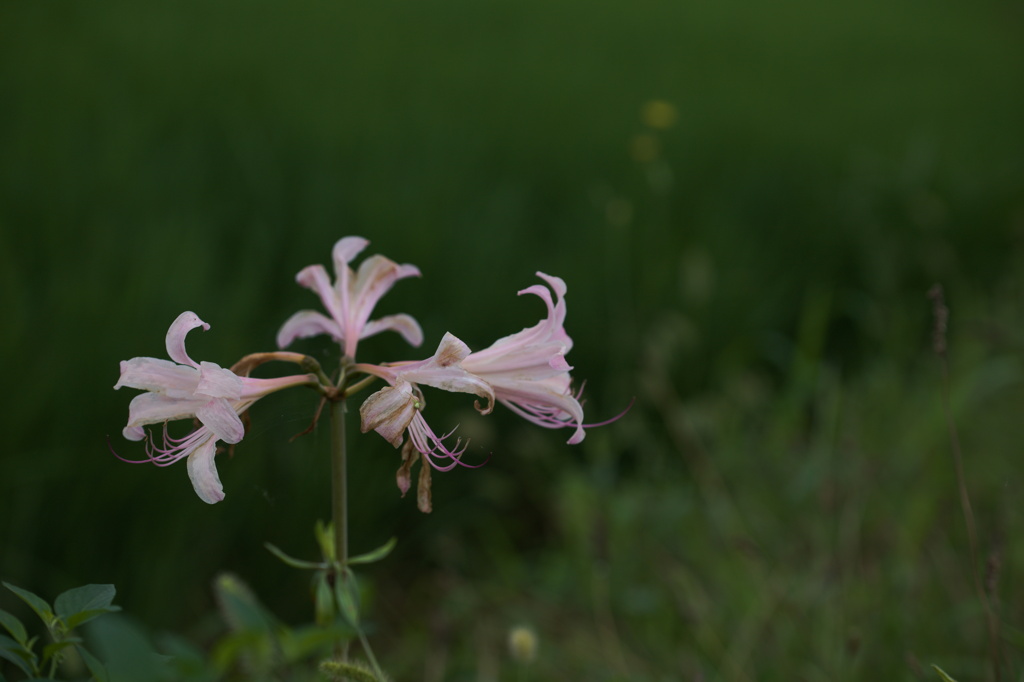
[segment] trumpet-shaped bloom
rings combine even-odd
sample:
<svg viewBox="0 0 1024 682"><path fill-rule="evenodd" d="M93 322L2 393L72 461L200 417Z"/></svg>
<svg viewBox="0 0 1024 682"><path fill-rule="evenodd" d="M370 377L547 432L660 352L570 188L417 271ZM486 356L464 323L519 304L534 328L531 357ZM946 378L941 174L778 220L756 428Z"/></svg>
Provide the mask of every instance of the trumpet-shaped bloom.
<svg viewBox="0 0 1024 682"><path fill-rule="evenodd" d="M310 310L300 311L287 320L278 333L277 344L282 349L294 340L326 333L342 344L346 356L354 358L359 340L386 330L397 331L413 346L418 347L423 341L422 331L415 319L405 314L392 315L370 321L370 316L377 302L399 279L421 275L416 267L408 264L400 265L380 255L371 256L362 262L356 274L348 264L370 243L365 239L355 236L342 238L332 248L336 280L333 285L323 265L311 265L300 271L295 278L298 283L318 294L329 316Z"/></svg>
<svg viewBox="0 0 1024 682"><path fill-rule="evenodd" d="M164 467L187 457L188 473L197 494L205 502L214 503L223 499L224 493L214 461L217 441L235 444L243 438L245 430L240 414L261 397L278 390L315 381L314 375L300 375L269 379L242 377L214 363L206 362L196 363L185 351L185 338L189 331L200 326L206 331L210 327L193 312L183 312L171 325L166 336L166 350L172 361L140 356L120 363L120 377L114 388L125 386L146 391L131 400L128 423L122 432L125 438L135 441L147 439L145 460ZM166 422L194 417L202 425L182 438L171 437L167 431ZM161 445L149 438L144 426L163 422L165 427Z"/></svg>
<svg viewBox="0 0 1024 682"><path fill-rule="evenodd" d="M459 449L460 439L451 449L443 443L452 433L440 437L435 434L422 416L423 398L417 385L422 384L448 391L474 394L486 400L486 406L476 405L484 413L490 412L496 395L488 383L461 368L460 362L470 355L470 349L460 340L449 332L443 338L434 355L426 360L386 366L359 364L353 368L383 378L389 385L368 397L360 408L362 432L375 430L397 448L402 445L406 432L413 445L431 465L440 470L447 470L460 463L459 458L466 448ZM433 461L432 456L451 460L448 465L440 465Z"/></svg>
<svg viewBox="0 0 1024 682"><path fill-rule="evenodd" d="M545 301L548 316L535 325L500 339L484 350L473 353L461 360L461 368L488 383L498 401L529 421L547 428L575 428L568 444L578 443L584 439L583 409L571 387L570 367L565 357L574 344L564 328L566 313L565 295L567 288L562 279L537 272L550 288L537 284L520 291L518 295L533 294Z"/></svg>

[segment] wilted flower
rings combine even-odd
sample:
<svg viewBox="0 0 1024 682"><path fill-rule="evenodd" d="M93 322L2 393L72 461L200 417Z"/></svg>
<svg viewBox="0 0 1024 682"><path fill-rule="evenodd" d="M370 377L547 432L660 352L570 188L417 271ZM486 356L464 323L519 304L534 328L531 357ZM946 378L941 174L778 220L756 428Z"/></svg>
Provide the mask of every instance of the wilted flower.
<svg viewBox="0 0 1024 682"><path fill-rule="evenodd" d="M564 358L574 344L563 327L566 314L565 294L568 289L562 279L537 272L554 293L557 300L553 300L550 289L538 284L522 290L518 294L535 294L544 301L549 314L537 324L500 339L484 350L470 354L461 360L461 367L489 385L498 401L529 421L547 428L575 428L568 444L578 443L584 439L583 410L571 388L570 366Z"/></svg>
<svg viewBox="0 0 1024 682"><path fill-rule="evenodd" d="M242 377L214 363L192 361L185 349L185 338L189 331L199 326L208 331L209 325L192 312L183 312L171 325L166 336L166 349L171 361L147 357L138 357L120 363L121 375L114 389L124 386L147 391L133 398L129 408L129 422L123 430L124 438L135 441L148 439L146 446L147 459L141 461L167 466L187 457L187 469L196 492L203 501L214 504L225 497L214 462L217 440L232 444L241 441L245 431L240 415L259 398L281 389L316 382L315 375L300 375L269 379ZM167 431L166 422L194 417L202 426L182 438L171 437ZM143 426L162 422L164 426L163 442L159 445L149 438Z"/></svg>
<svg viewBox="0 0 1024 682"><path fill-rule="evenodd" d="M360 408L362 432L375 430L396 447L400 446L406 433L416 450L435 468L447 470L459 463L463 450L458 449L461 441L457 441L454 447L449 449L443 442L453 433L438 437L422 416L423 398L417 385L426 385L448 391L475 394L487 400L486 406L478 408L485 413L490 412L495 398L494 392L486 382L463 369L459 363L470 354L469 347L449 332L443 338L434 355L426 360L382 366L363 364L354 365L354 369L383 378L389 385L368 397ZM432 455L451 460L450 464L442 466L431 460Z"/></svg>
<svg viewBox="0 0 1024 682"><path fill-rule="evenodd" d="M341 238L332 249L336 279L333 286L323 265L310 265L297 274L296 281L319 295L330 317L311 310L300 311L287 320L278 333L277 344L282 349L294 340L326 333L342 344L346 356L354 358L359 339L387 330L397 331L412 345L418 347L422 342L422 332L417 322L410 315L400 314L369 320L376 303L399 279L421 275L416 267L408 264L400 265L380 255L374 255L364 260L356 274L348 265L369 243L366 239L354 236Z"/></svg>

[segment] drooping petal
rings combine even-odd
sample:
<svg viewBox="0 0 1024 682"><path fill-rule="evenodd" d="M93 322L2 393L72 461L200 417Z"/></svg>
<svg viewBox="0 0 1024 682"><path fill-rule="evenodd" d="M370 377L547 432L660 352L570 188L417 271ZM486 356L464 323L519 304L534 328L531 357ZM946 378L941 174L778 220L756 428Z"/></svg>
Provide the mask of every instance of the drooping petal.
<svg viewBox="0 0 1024 682"><path fill-rule="evenodd" d="M137 395L133 398L129 406L129 420L125 428L126 437L130 438L127 434L129 429L151 424L194 417L197 409L207 402L207 398L199 399L192 398L184 399L156 393L148 392Z"/></svg>
<svg viewBox="0 0 1024 682"><path fill-rule="evenodd" d="M215 439L211 437L188 456L187 463L188 474L196 493L206 503L213 504L223 500L225 496L221 482L215 465L216 443Z"/></svg>
<svg viewBox="0 0 1024 682"><path fill-rule="evenodd" d="M411 486L411 468L420 458L420 454L411 441L406 441L401 450L402 463L396 473L396 482L403 498Z"/></svg>
<svg viewBox="0 0 1024 682"><path fill-rule="evenodd" d="M393 387L386 387L369 396L360 407L361 423L361 431L365 433L371 430L375 430L396 448L402 444L403 435L412 419L417 413L417 400L412 393L412 386L407 382L402 381Z"/></svg>
<svg viewBox="0 0 1024 682"><path fill-rule="evenodd" d="M179 315L171 325L166 336L165 343L168 356L177 363L197 368L200 367L188 355L185 349L185 338L189 331L200 326L209 331L210 325L202 321L194 312L186 311Z"/></svg>
<svg viewBox="0 0 1024 682"><path fill-rule="evenodd" d="M418 481L417 494L417 506L420 511L424 513L430 513L432 509L431 470L431 466L421 465Z"/></svg>
<svg viewBox="0 0 1024 682"><path fill-rule="evenodd" d="M213 398L195 410L195 416L208 428L215 434L217 439L232 444L240 442L244 435L245 429L236 409L228 400L221 398Z"/></svg>
<svg viewBox="0 0 1024 682"><path fill-rule="evenodd" d="M308 310L304 310L296 313L285 322L278 333L276 341L279 348L285 348L298 338L305 338L322 334L327 334L339 342L343 342L343 335L338 323L318 312Z"/></svg>

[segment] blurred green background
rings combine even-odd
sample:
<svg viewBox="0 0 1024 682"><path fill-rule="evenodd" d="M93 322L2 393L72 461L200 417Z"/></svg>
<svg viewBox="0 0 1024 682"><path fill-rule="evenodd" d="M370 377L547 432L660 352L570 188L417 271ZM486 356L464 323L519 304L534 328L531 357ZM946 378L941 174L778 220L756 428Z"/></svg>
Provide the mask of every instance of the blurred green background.
<svg viewBox="0 0 1024 682"><path fill-rule="evenodd" d="M327 429L289 443L310 421L316 395L276 395L253 408L253 428L232 458L218 458L227 500L208 507L193 494L184 467L127 466L108 451L136 457L142 449L120 437L132 391L112 392L121 359L163 355L166 327L183 310L195 310L213 329L188 339L193 357L229 365L246 353L271 349L277 328L294 310L319 305L292 277L308 263L329 263L332 243L350 233L371 239L369 251L418 265L424 277L399 283L377 310L414 314L427 335L420 351L383 336L360 345L363 361L424 357L449 330L477 349L538 320L541 305L514 295L544 271L566 279L574 376L585 383L588 420L601 421L637 401L624 419L591 432L579 447L504 413L474 420L470 399L432 395L428 418L438 431L461 423L485 468L434 475L434 514L423 516L393 485L399 456L378 436L352 435L353 551L365 551L397 535L397 552L368 571L377 654L397 679L513 679L504 636L517 623L532 626L541 640L532 679L741 680L932 679L931 662L964 679L987 679L993 668L957 495L925 291L944 283L951 306L952 397L978 526L980 571L999 616L1003 675L1024 672L1024 602L1020 457L1024 302L1024 6L1014 1L716 2L645 0L631 3L519 0L347 3L177 0L165 3L3 2L0 7L0 356L6 359L0 459L0 577L49 597L81 583L116 583L120 606L154 632L175 631L202 643L217 634L210 584L218 571L234 571L289 623L311 620L307 578L278 563L261 544L313 558L313 521L329 515ZM331 345L311 340L298 348L337 361Z"/></svg>

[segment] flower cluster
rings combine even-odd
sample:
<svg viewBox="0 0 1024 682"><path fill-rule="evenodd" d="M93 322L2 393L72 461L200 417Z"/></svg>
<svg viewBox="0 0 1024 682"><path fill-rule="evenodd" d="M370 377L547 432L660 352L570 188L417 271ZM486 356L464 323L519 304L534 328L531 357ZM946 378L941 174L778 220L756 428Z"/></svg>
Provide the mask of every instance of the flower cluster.
<svg viewBox="0 0 1024 682"><path fill-rule="evenodd" d="M146 440L146 461L165 466L186 457L189 475L200 498L211 503L224 498L214 461L217 442L238 443L245 433L241 416L256 400L272 392L296 385L314 385L329 399L345 398L355 376L376 377L387 384L364 400L360 409L362 432L375 431L397 448L402 447L403 461L398 478L403 495L409 486L409 468L419 456L432 467L444 471L461 464L466 445L459 439L449 443L453 433L437 435L423 417L423 386L475 395L477 410L487 415L498 402L540 427L572 429L568 444L580 443L585 436L582 406L573 388L566 356L573 344L564 327L566 285L560 278L537 272L542 282L519 291L539 297L546 307L546 315L537 324L497 340L488 348L475 352L452 333L445 334L433 355L423 360L370 364L355 361L359 340L384 331L395 331L416 348L423 342L423 332L415 319L405 313L370 319L377 302L398 280L420 275L418 268L377 255L366 258L355 272L350 264L369 242L359 237L343 237L333 248L335 278L333 282L323 265L310 265L299 272L295 280L318 295L327 314L305 309L288 318L276 337L280 349L298 339L326 333L340 345L343 355L343 375L336 386L326 386L323 375L309 374L270 379L251 379L209 362L195 363L184 350L184 335L196 327L210 328L192 312L182 313L167 333L167 352L172 361L138 357L121 363L121 377L115 387L127 386L147 391L133 398L124 435L131 440ZM168 436L166 422L186 418L194 418L199 426L183 439ZM429 507L429 469L421 472L420 507ZM142 427L163 422L163 440L157 444ZM428 488L424 504L423 481Z"/></svg>

